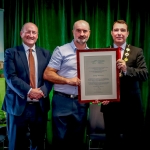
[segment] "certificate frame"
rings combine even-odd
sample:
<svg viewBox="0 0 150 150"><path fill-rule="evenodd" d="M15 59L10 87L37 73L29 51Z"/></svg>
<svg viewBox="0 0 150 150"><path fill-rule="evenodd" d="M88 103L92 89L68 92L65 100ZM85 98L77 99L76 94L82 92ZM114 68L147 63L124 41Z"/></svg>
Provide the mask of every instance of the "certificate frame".
<svg viewBox="0 0 150 150"><path fill-rule="evenodd" d="M101 48L97 49L77 49L76 53L77 55L77 75L81 82L80 86L78 86L78 99L80 103L86 103L93 102L96 100L103 101L107 100L112 101L120 101L120 86L119 71L117 68L116 62L120 57L120 53L118 48Z"/></svg>

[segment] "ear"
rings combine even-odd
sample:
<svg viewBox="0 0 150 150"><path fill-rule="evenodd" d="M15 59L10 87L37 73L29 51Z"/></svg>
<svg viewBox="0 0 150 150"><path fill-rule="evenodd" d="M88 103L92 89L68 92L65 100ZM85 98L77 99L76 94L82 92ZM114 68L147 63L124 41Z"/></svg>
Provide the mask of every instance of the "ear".
<svg viewBox="0 0 150 150"><path fill-rule="evenodd" d="M89 30L89 36L91 34L91 30Z"/></svg>
<svg viewBox="0 0 150 150"><path fill-rule="evenodd" d="M127 38L129 35L129 31L126 33L128 33Z"/></svg>
<svg viewBox="0 0 150 150"><path fill-rule="evenodd" d="M21 30L20 33L21 38L22 38L23 32Z"/></svg>
<svg viewBox="0 0 150 150"><path fill-rule="evenodd" d="M111 34L112 36L113 32L111 29Z"/></svg>

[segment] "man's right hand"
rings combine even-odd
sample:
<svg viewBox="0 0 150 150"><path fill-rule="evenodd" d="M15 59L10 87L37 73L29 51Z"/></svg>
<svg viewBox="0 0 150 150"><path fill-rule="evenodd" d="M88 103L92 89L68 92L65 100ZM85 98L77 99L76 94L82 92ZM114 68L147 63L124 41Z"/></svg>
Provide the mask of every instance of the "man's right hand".
<svg viewBox="0 0 150 150"><path fill-rule="evenodd" d="M81 81L78 77L73 77L75 78L69 78L65 80L67 80L67 84L71 85L78 86L80 85Z"/></svg>
<svg viewBox="0 0 150 150"><path fill-rule="evenodd" d="M39 89L41 88L34 88L36 89L32 89L28 95L29 98L32 99L37 99L37 100L45 96L44 95L43 92Z"/></svg>

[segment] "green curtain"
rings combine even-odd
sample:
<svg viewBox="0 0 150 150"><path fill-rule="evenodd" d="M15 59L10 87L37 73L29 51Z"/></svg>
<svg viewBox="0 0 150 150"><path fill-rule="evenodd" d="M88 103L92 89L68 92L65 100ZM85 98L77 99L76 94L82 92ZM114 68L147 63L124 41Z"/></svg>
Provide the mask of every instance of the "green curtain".
<svg viewBox="0 0 150 150"><path fill-rule="evenodd" d="M91 35L87 45L91 48L103 48L108 46L112 43L112 39L110 33L112 25L115 20L122 19L126 20L129 25L130 34L127 40L128 44L131 44L143 48L143 50L148 68L150 71L150 65L149 61L150 57L150 11L148 3L146 0L141 1L141 0L132 1L128 0L123 1L121 0L93 0L95 1L87 0L36 0L0 0L0 8L4 9L4 42L5 49L17 45L21 44L20 31L23 24L28 21L33 22L39 27L39 38L36 44L47 49L52 53L55 47L59 46L71 41L73 37L72 34L72 27L74 22L81 19L88 21L91 27ZM148 118L149 116L150 103L148 99L149 93L150 93L149 88L150 82L148 78L148 81L141 84L143 103L146 121L147 125L150 122ZM52 135L51 120L51 111L49 112L48 123L47 138L50 144L51 142ZM49 96L52 97L52 92ZM140 8L144 8L144 10Z"/></svg>

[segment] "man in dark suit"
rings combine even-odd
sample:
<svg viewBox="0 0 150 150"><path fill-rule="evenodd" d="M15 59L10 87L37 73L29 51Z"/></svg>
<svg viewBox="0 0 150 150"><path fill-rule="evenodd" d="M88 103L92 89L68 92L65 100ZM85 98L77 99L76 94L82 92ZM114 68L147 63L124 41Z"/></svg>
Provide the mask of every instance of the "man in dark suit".
<svg viewBox="0 0 150 150"><path fill-rule="evenodd" d="M42 150L43 148L47 118L47 113L50 107L49 94L53 84L43 79L43 73L49 62L51 56L49 51L45 50L42 48L36 46L35 44L38 38L38 27L33 23L29 22L24 24L21 30L20 35L22 39L22 45L7 49L5 52L4 67L4 75L6 80L7 86L6 93L3 104L2 109L7 112L7 126L9 145L9 150L26 150L28 145L27 144L26 134L29 129L30 132L30 150ZM34 69L29 69L29 50L30 48L34 59L35 69L34 78L35 83L34 88L30 83L30 74Z"/></svg>
<svg viewBox="0 0 150 150"><path fill-rule="evenodd" d="M117 67L120 71L120 102L114 102L106 101L102 102L102 106L101 111L103 112L106 134L106 142L105 149L108 150L114 149L117 150L138 149L142 148L142 136L143 134L144 116L140 88L140 82L148 80L148 71L146 65L145 59L143 55L143 49L139 48L126 43L126 40L129 34L128 27L127 23L123 20L119 20L114 22L111 34L114 41L113 46L114 48L121 47L121 58L117 60ZM120 133L123 135L123 141L120 137ZM122 141L123 142L122 148L120 146Z"/></svg>

